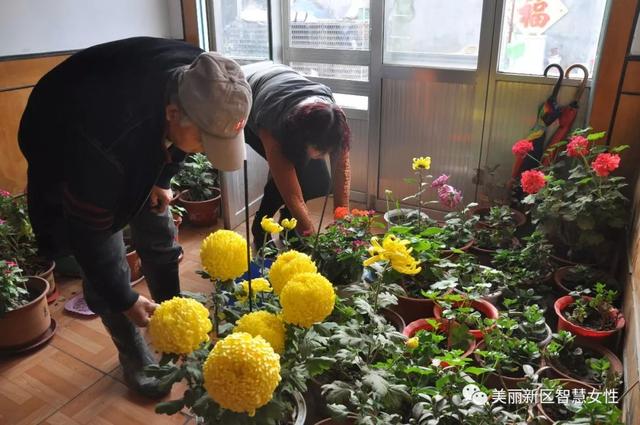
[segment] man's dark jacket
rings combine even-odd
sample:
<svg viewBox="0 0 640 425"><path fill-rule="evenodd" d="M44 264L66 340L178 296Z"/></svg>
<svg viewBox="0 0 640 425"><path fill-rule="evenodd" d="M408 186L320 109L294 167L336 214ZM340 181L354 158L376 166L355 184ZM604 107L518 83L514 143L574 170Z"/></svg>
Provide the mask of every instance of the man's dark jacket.
<svg viewBox="0 0 640 425"><path fill-rule="evenodd" d="M191 63L203 51L182 41L137 37L94 46L71 56L44 76L33 89L21 121L19 132L19 145L28 162L28 186L29 212L41 253L52 256L89 250L124 227L145 203L153 185L169 188L169 181L176 169L164 144L165 118L168 84L173 81L177 70ZM94 282L115 310L127 309L135 300L135 294L121 283L110 282L108 277L86 272L101 262L98 257L93 264L81 264L89 277L102 282Z"/></svg>

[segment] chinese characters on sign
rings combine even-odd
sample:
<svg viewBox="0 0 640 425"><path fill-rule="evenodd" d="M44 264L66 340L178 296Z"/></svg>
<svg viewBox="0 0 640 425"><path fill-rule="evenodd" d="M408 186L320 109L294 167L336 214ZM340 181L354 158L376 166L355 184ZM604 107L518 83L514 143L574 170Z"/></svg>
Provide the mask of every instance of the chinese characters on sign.
<svg viewBox="0 0 640 425"><path fill-rule="evenodd" d="M567 14L568 10L561 0L516 0L514 13L518 16L513 18L518 32L531 35L541 35L565 15Z"/></svg>

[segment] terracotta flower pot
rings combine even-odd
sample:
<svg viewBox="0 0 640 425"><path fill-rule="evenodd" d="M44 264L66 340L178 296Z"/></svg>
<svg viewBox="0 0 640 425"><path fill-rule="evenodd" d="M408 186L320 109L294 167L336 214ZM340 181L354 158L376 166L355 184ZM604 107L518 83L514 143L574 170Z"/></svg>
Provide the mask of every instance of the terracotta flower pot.
<svg viewBox="0 0 640 425"><path fill-rule="evenodd" d="M493 319L498 319L499 315L497 308L487 301L483 300L474 300L469 303L471 308L483 314L486 318ZM482 340L484 336L484 331L491 329L496 326L495 324L484 330L472 329L471 328L470 333L478 340ZM442 318L442 307L436 303L433 309L433 314L435 318L440 319ZM454 307L458 306L462 303L454 303Z"/></svg>
<svg viewBox="0 0 640 425"><path fill-rule="evenodd" d="M610 372L620 376L624 376L624 367L622 361L609 349L597 343L591 342L587 340L581 339L576 341L575 345L594 353L598 357L607 359L610 364ZM549 366L545 373L552 379L562 379L575 380L590 386L597 387L601 385L598 382L592 381L571 372L570 370L560 363L558 359L545 357L544 364Z"/></svg>
<svg viewBox="0 0 640 425"><path fill-rule="evenodd" d="M409 323L421 318L429 317L433 317L433 309L435 303L431 300L423 298L415 298L403 296L398 296L398 301L397 305L393 306L392 310L399 314L406 323Z"/></svg>
<svg viewBox="0 0 640 425"><path fill-rule="evenodd" d="M566 278L568 274L575 266L564 266L559 268L554 272L553 276L553 280L556 286L562 294L568 294L574 290L573 288L567 285ZM599 281L608 284L609 282L613 283L616 281L610 276L606 272L602 272L602 279L594 279L594 281ZM620 291L621 288L618 285L616 289ZM587 285L591 282L585 282Z"/></svg>
<svg viewBox="0 0 640 425"><path fill-rule="evenodd" d="M428 332L434 331L434 328L428 323L427 319L418 319L408 324L404 330L402 334L408 338L413 337L418 331L423 330L430 331ZM448 331L451 321L444 319L436 319L440 324L440 326L436 332L441 333L445 333ZM471 355L475 351L476 347L476 343L475 338L470 341L468 347L464 353L460 358L465 358ZM445 363L440 364L445 368L449 365Z"/></svg>
<svg viewBox="0 0 640 425"><path fill-rule="evenodd" d="M524 375L524 371L522 371L522 376L516 376L518 377L504 375L500 375L494 372L487 373L484 383L487 387L498 389L506 387L505 390L522 388L521 384L525 382L528 379ZM483 358L476 353L474 353L474 358L477 364L484 366L485 362ZM531 364L535 371L542 365L542 357L536 364ZM481 351L485 349L484 340L477 345L477 350Z"/></svg>
<svg viewBox="0 0 640 425"><path fill-rule="evenodd" d="M515 222L515 226L520 227L526 224L527 219L525 214L518 210L511 208L512 215ZM473 215L478 215L480 218L479 225L487 227L486 222L482 221L482 217L488 215L490 211L491 207L477 207L472 210Z"/></svg>
<svg viewBox="0 0 640 425"><path fill-rule="evenodd" d="M392 310L387 308L382 308L382 314L388 322L396 328L399 332L403 332L406 327L406 323L402 317L396 312Z"/></svg>
<svg viewBox="0 0 640 425"><path fill-rule="evenodd" d="M47 264L46 269L44 272L38 274L37 276L46 280L49 284L49 288L46 295L48 303L52 303L58 298L59 294L57 290L57 287L54 274L54 270L56 265L55 261L51 260L47 260Z"/></svg>
<svg viewBox="0 0 640 425"><path fill-rule="evenodd" d="M176 235L175 239L177 243L179 240L179 229L183 221L183 217L177 214L173 214L172 217L174 225L176 229Z"/></svg>
<svg viewBox="0 0 640 425"><path fill-rule="evenodd" d="M558 319L558 331L565 330L591 341L605 345L609 339L617 332L624 328L625 324L624 316L620 313L618 309L612 308L610 313L612 318L614 318L616 323L615 329L611 330L597 330L585 327L571 322L564 317L563 313L565 309L575 302L574 297L567 295L556 300L554 304L554 309ZM584 299L588 300L592 298L585 296Z"/></svg>
<svg viewBox="0 0 640 425"><path fill-rule="evenodd" d="M179 198L180 203L187 211L187 217L190 223L197 226L212 226L217 224L219 210L221 202L220 189L214 188L214 198L203 201L191 201L189 198L189 192L186 191L181 194Z"/></svg>
<svg viewBox="0 0 640 425"><path fill-rule="evenodd" d="M578 381L570 379L562 379L561 384L564 389L570 391L570 394L573 394L573 390L583 389L586 395L585 399L586 398L595 391L595 388ZM554 424L561 419L554 416L551 409L549 409L550 404L544 403L541 402L541 397L538 397L538 401L536 406L541 415L547 420L549 424ZM555 393L553 396L555 400Z"/></svg>
<svg viewBox="0 0 640 425"><path fill-rule="evenodd" d="M130 269L130 281L132 286L140 282L144 278L141 265L141 261L139 256L136 250L132 250L126 254L126 259Z"/></svg>
<svg viewBox="0 0 640 425"><path fill-rule="evenodd" d="M0 352L16 352L35 345L42 341L52 330L52 321L46 299L46 294L49 288L48 282L44 279L40 277L29 277L26 285L32 300L27 304L14 310L8 312L0 318Z"/></svg>
<svg viewBox="0 0 640 425"><path fill-rule="evenodd" d="M397 225L399 225L398 221L399 217L407 216L411 214L417 216L418 212L417 208L397 208L387 211L383 216L383 220L387 223L387 227L391 227ZM420 216L423 220L428 220L429 216L425 213L421 211Z"/></svg>

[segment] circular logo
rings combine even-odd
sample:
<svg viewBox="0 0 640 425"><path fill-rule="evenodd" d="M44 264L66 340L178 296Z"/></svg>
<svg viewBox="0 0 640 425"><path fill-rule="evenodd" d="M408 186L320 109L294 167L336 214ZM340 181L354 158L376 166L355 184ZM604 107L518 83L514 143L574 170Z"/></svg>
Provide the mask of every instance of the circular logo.
<svg viewBox="0 0 640 425"><path fill-rule="evenodd" d="M464 387L462 392L464 399L470 401L474 404L479 406L485 404L488 400L488 396L484 392L480 391L480 389L477 385L473 384L469 384Z"/></svg>

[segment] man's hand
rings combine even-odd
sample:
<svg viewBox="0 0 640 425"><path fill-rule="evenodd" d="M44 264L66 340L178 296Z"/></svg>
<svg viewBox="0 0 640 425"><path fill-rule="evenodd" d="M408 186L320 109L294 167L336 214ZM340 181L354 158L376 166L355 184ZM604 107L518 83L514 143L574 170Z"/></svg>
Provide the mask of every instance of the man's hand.
<svg viewBox="0 0 640 425"><path fill-rule="evenodd" d="M140 295L138 299L131 308L124 312L125 316L131 320L136 326L141 327L146 327L150 321L150 317L158 306L159 305L151 301L144 296Z"/></svg>
<svg viewBox="0 0 640 425"><path fill-rule="evenodd" d="M167 207L172 199L173 195L172 191L169 189L164 189L157 186L153 186L149 197L150 202L151 210L159 214L166 212Z"/></svg>

